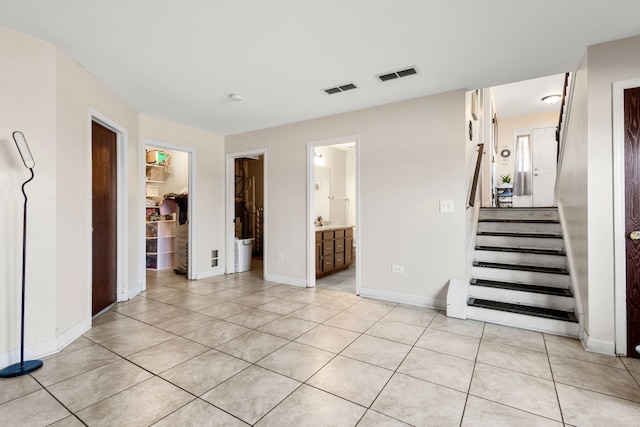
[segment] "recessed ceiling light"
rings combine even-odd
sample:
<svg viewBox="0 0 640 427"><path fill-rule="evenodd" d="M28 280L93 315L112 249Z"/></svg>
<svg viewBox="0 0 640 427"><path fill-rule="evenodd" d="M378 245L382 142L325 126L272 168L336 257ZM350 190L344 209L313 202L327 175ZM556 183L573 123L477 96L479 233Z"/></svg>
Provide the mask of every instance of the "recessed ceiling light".
<svg viewBox="0 0 640 427"><path fill-rule="evenodd" d="M240 102L244 99L243 98L240 94L230 94L229 97L232 100L236 102Z"/></svg>
<svg viewBox="0 0 640 427"><path fill-rule="evenodd" d="M549 104L553 104L557 102L561 99L561 95L555 94L551 95L549 95L542 98L541 100L546 103Z"/></svg>

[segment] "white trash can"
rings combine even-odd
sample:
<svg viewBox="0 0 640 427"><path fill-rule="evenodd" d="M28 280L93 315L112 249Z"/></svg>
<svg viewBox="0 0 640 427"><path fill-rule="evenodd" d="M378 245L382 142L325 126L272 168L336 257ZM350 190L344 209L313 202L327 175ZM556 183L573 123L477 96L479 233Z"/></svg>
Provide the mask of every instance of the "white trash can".
<svg viewBox="0 0 640 427"><path fill-rule="evenodd" d="M253 241L253 237L248 239L236 239L234 244L235 266L235 272L244 272L250 270L251 264L252 251Z"/></svg>

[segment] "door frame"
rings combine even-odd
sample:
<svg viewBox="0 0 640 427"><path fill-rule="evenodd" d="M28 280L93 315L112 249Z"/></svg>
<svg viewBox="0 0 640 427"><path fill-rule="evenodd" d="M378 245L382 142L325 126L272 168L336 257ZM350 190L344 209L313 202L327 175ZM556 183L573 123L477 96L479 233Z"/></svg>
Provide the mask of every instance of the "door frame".
<svg viewBox="0 0 640 427"><path fill-rule="evenodd" d="M106 116L95 110L89 109L88 123L87 182L92 183L92 123L95 122L108 129L116 134L117 170L117 186L116 190L117 208L117 254L116 258L117 270L116 274L117 280L117 291L116 302L129 300L129 295L126 285L126 274L128 270L128 227L126 219L128 210L127 197L127 186L126 149L128 138L127 130ZM93 278L92 280L93 258L89 257L87 270L88 274L88 297L87 306L88 318L92 318ZM87 218L92 218L93 207L92 202L92 191L88 191L88 207ZM87 241L87 253L92 254L92 233L90 225Z"/></svg>
<svg viewBox="0 0 640 427"><path fill-rule="evenodd" d="M226 154L226 225L225 230L226 238L225 261L225 274L235 274L234 242L235 238L235 226L234 222L235 214L235 160L238 158L256 156L263 156L263 226L262 230L263 234L262 244L263 258L263 279L267 281L268 273L268 246L269 242L268 235L268 202L267 181L268 177L267 170L267 149L264 148L247 151Z"/></svg>
<svg viewBox="0 0 640 427"><path fill-rule="evenodd" d="M627 344L626 273L625 220L625 160L624 137L624 89L640 87L640 78L623 81L613 82L612 89L612 121L613 155L613 168L614 238L614 279L615 335L615 353L621 355L627 355Z"/></svg>
<svg viewBox="0 0 640 427"><path fill-rule="evenodd" d="M188 234L188 245L187 254L188 258L187 269L187 279L192 280L196 280L196 267L197 261L194 255L194 247L196 246L197 226L196 214L194 215L196 204L196 152L195 148L168 143L155 140L146 139L142 139L140 149L140 159L146 159L145 151L147 146L176 151L185 152L188 156L188 208L187 206L189 223ZM140 166L140 173L141 193L143 196L141 199L141 212L139 216L141 224L140 268L141 274L141 291L146 291L146 225L145 221L146 199L146 182L145 167Z"/></svg>
<svg viewBox="0 0 640 427"><path fill-rule="evenodd" d="M356 250L355 254L356 262L356 283L355 294L360 296L361 290L362 253L361 234L361 214L360 171L360 135L353 135L341 137L307 142L307 252L307 287L316 287L315 267L315 227L314 223L315 215L315 165L314 160L316 147L335 145L351 142L355 142L355 204L355 230L354 237L356 245Z"/></svg>

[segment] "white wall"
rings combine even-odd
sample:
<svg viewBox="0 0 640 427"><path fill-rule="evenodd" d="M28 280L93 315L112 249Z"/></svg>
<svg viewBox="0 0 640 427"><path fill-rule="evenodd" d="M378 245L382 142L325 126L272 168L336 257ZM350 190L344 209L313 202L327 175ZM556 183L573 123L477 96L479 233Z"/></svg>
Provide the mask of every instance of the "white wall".
<svg viewBox="0 0 640 427"><path fill-rule="evenodd" d="M196 205L192 217L197 231L193 234L195 258L191 261L197 278L202 278L224 273L225 259L225 235L224 224L225 212L224 208L225 170L224 137L205 131L141 115L139 119L140 136L141 140L149 140L195 149L196 196L191 201ZM210 253L211 249L218 249L220 256L219 267L211 268L210 263ZM144 220L141 214L138 222Z"/></svg>
<svg viewBox="0 0 640 427"><path fill-rule="evenodd" d="M361 237L363 294L419 304L443 306L448 280L464 269L466 172L465 167L465 127L464 118L465 96L462 90L358 111L226 137L226 153L232 153L267 148L269 153L267 195L269 202L267 232L269 268L270 274L302 282L306 281L307 256L306 225L306 143L349 135L360 135ZM454 200L455 213L439 213L440 199ZM405 273L401 275L391 273L391 264L405 265ZM276 260L276 253L284 253L284 259Z"/></svg>

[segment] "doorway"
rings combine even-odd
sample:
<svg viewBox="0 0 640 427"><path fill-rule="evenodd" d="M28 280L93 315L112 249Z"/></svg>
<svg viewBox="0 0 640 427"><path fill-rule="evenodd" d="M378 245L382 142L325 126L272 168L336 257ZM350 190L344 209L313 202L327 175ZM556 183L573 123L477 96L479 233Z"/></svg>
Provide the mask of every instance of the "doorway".
<svg viewBox="0 0 640 427"><path fill-rule="evenodd" d="M194 170L194 151L189 148L156 141L144 141L144 166L145 175L143 181L145 198L144 205L144 253L146 273L143 290L147 287L147 280L151 274L154 278L162 271L167 271L193 279L195 272L193 252L195 231L194 206L195 195Z"/></svg>
<svg viewBox="0 0 640 427"><path fill-rule="evenodd" d="M122 289L123 259L124 228L122 224L121 217L126 208L121 196L122 192L122 173L124 132L113 126L105 118L99 118L95 112L90 115L91 131L91 177L92 181L91 204L92 229L91 242L92 263L91 268L91 314L93 318L106 310L117 301L119 293L122 300L126 299L126 292Z"/></svg>
<svg viewBox="0 0 640 427"><path fill-rule="evenodd" d="M341 292L360 294L360 274L361 270L359 212L359 136L356 135L308 143L307 166L308 184L307 188L308 236L307 287L316 286Z"/></svg>
<svg viewBox="0 0 640 427"><path fill-rule="evenodd" d="M640 162L640 156L638 152L640 139L640 79L630 80L613 84L613 135L614 157L614 227L615 281L616 353L627 357L640 358L640 275L638 267L640 263L640 237L637 233L640 228L640 196L637 188L640 172L635 166Z"/></svg>
<svg viewBox="0 0 640 427"><path fill-rule="evenodd" d="M267 238L267 153L265 148L253 151L237 153L227 155L226 173L227 177L226 204L227 208L226 245L226 261L225 266L227 274L250 272L250 275L259 277L266 280L268 275L267 248L268 243Z"/></svg>

